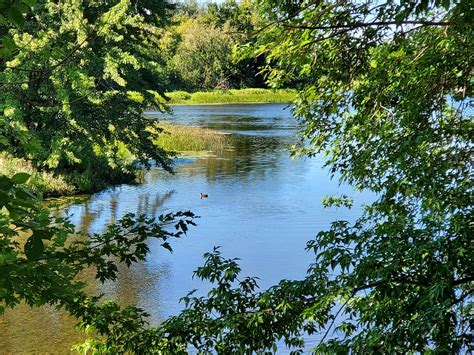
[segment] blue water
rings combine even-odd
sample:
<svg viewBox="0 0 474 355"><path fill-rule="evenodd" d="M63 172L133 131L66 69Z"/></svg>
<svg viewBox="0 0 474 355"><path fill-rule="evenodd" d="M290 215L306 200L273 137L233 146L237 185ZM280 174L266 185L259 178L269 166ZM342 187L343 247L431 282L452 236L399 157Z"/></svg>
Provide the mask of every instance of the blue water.
<svg viewBox="0 0 474 355"><path fill-rule="evenodd" d="M172 242L173 254L163 249L158 241L149 241L151 252L146 261L129 268L121 267L118 282L101 285L94 282L92 273L83 276L92 285L89 290L94 293L105 292L106 296L123 304L133 304L145 309L150 315L151 324L156 324L170 315L177 314L183 306L177 301L190 290L197 288L203 295L211 286L192 278L192 272L203 263L202 255L220 245L224 256L241 258L242 276L258 276L263 290L283 279L300 279L305 276L307 267L314 258L304 250L306 242L336 219L354 220L361 214L361 205L370 199L370 194L354 192L351 187L339 184L337 177L331 179L322 158L306 159L291 159L287 147L294 142L298 124L284 104L175 106L173 116L152 112L147 113L147 117L171 123L197 125L231 133L233 137L232 143L226 150L179 158L176 162L176 174L172 175L157 169L150 170L142 185L122 185L91 196L89 200L69 207L65 212L78 227L87 232L99 232L108 224L129 212L156 215L171 211L190 210L201 217L185 238ZM11 353L54 348L60 351L68 349L72 339L80 337L72 328L73 321L53 310L45 310L39 318L32 320L28 310L21 308L6 315L0 323L0 330L9 337L18 337L23 341L1 337L0 347ZM324 195L344 193L357 199L353 209L323 209L320 203ZM43 332L31 331L41 320ZM200 192L210 195L207 199L199 199ZM315 340L308 339L308 349ZM43 333L54 333L49 339Z"/></svg>

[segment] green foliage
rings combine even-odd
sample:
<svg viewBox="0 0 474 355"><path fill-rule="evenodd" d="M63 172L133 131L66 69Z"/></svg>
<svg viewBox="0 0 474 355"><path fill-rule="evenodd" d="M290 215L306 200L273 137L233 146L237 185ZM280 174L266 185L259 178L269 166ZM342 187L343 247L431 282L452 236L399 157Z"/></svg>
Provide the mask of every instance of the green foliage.
<svg viewBox="0 0 474 355"><path fill-rule="evenodd" d="M48 209L44 208L34 195L22 186L29 177L27 173L17 173L12 178L0 175L0 314L7 308L15 307L21 300L31 306L52 305L62 308L78 318L84 327L92 325L98 334L106 336L120 333L113 327L118 323L122 332L132 332L136 324L144 325L144 312L132 307L121 309L112 302L101 303L99 297L89 297L83 290L84 285L75 278L84 268L95 269L96 277L99 281L114 280L117 276L117 263L124 263L129 266L133 263L144 259L149 249L147 243L148 238L158 238L165 249L171 250L171 239L183 237L186 233L189 225L194 225L194 215L189 212L170 213L160 216L156 219L143 216L125 215L120 221L107 227L103 233L88 235L76 233L73 225L66 219L53 216Z"/></svg>
<svg viewBox="0 0 474 355"><path fill-rule="evenodd" d="M172 91L174 92L166 93L166 96L170 99L170 103L182 103L187 101L191 99L192 96L191 93L190 93L183 91Z"/></svg>
<svg viewBox="0 0 474 355"><path fill-rule="evenodd" d="M252 3L247 1L239 3L232 0L219 4L210 3L206 5L194 3L179 4L171 25L167 26L159 43L159 50L163 55L167 65L164 71L164 80L172 89L179 90L222 89L266 86L259 72L259 66L263 62L254 55L242 57L237 55L237 45L242 45L251 39L251 34L259 25L259 18L255 11Z"/></svg>
<svg viewBox="0 0 474 355"><path fill-rule="evenodd" d="M235 39L229 32L234 30L226 24L221 28L203 23L197 19L189 19L180 25L178 32L182 38L178 46L172 63L183 80L186 86L200 89L229 88L230 83L229 80L231 76L235 74L236 69L232 59L232 48L237 43Z"/></svg>
<svg viewBox="0 0 474 355"><path fill-rule="evenodd" d="M116 0L112 2L107 1L61 2L42 2L35 5L34 14L22 27L9 26L8 32L18 49L5 56L0 66L0 82L4 89L0 99L0 144L2 149L17 157L29 159L38 169L89 174L103 164L117 176L128 176L133 168L128 161L121 160L117 153L119 143L124 144L143 165L148 166L151 158L168 170L170 161L166 153L150 144L156 136L145 129L148 123L141 113L149 107L165 110L164 100L160 93L164 89L158 84L162 69L161 59L155 50L163 20L156 15L159 9L166 9L167 5L162 2ZM153 16L146 15L151 10L155 11Z"/></svg>
<svg viewBox="0 0 474 355"><path fill-rule="evenodd" d="M259 20L257 14L253 11L254 9L252 2L247 0L239 2L229 0L221 3L222 4L213 3L209 3L207 7L207 11L202 14L204 21L210 23L220 26L222 26L227 23L233 28L240 33L250 33L254 31Z"/></svg>
<svg viewBox="0 0 474 355"><path fill-rule="evenodd" d="M0 58L10 54L17 48L15 43L11 36L8 32L8 28L11 26L19 27L23 26L25 22L25 18L29 13L32 7L34 7L37 1L35 0L2 0L0 3Z"/></svg>

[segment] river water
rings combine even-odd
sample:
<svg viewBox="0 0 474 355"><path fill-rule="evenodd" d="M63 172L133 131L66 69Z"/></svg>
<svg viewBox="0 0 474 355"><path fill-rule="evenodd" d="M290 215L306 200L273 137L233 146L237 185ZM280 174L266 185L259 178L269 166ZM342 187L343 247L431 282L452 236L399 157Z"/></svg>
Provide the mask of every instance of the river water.
<svg viewBox="0 0 474 355"><path fill-rule="evenodd" d="M337 178L331 179L327 170L323 168L323 158L291 159L287 148L294 142L298 124L284 104L233 105L176 106L172 117L149 111L146 116L173 123L203 126L233 134L230 146L220 151L187 155L176 160L175 176L154 168L146 174L144 183L139 185L123 185L111 188L70 206L64 211L81 230L91 232L100 232L105 226L129 212L152 215L181 210L190 210L200 216L197 227L193 227L185 238L173 241L172 246L174 250L172 254L161 248L158 241L149 241L151 252L146 261L128 268L121 267L117 282L99 285L90 271L83 275L90 285L88 290L93 293L105 293L106 297L124 304L133 304L145 309L150 315L150 323L155 324L183 308L178 299L196 287L203 294L210 286L192 278L192 272L203 263L202 255L218 245L225 257L239 257L243 276L256 276L260 278L259 286L264 289L283 279L302 279L312 258L305 250L305 243L336 219L353 220L361 214L361 204L371 198L366 194L356 193L348 186L339 184ZM63 313L51 308L31 309L22 305L0 317L0 354L35 353L67 353L72 345L85 337L74 328L74 320ZM324 195L343 193L355 197L357 204L351 209L323 209L320 203ZM210 195L208 199L199 199L200 192ZM316 339L308 339L309 348Z"/></svg>

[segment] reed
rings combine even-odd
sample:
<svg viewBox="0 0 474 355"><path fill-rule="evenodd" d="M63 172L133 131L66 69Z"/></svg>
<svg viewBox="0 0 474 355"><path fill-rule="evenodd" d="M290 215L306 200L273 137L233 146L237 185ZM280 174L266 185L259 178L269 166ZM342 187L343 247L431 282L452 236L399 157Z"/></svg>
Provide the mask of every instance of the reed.
<svg viewBox="0 0 474 355"><path fill-rule="evenodd" d="M159 124L158 126L162 131L154 142L157 146L166 150L178 152L191 151L213 151L215 152L224 149L230 138L229 135L209 129L195 126L188 126L165 124Z"/></svg>
<svg viewBox="0 0 474 355"><path fill-rule="evenodd" d="M195 92L191 93L180 91L171 92L166 94L170 99L170 104L203 104L248 103L288 103L293 101L296 97L296 91L292 89L262 89L246 88L248 89L228 90L219 90L200 92Z"/></svg>

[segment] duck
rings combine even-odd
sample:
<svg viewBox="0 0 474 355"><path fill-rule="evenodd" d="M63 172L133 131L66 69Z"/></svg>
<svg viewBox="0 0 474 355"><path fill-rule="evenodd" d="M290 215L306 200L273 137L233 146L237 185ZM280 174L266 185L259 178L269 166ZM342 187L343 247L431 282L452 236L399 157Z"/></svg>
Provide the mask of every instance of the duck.
<svg viewBox="0 0 474 355"><path fill-rule="evenodd" d="M208 194L200 193L200 199L207 198L208 198Z"/></svg>

